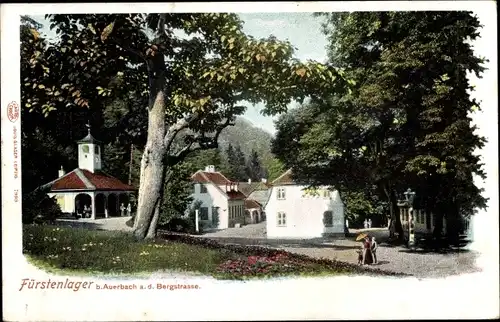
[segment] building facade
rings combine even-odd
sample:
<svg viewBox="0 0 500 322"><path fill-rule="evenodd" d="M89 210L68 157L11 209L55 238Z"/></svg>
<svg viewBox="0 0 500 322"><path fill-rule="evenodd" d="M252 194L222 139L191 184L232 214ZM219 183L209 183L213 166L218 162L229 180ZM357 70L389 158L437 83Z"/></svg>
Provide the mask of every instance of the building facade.
<svg viewBox="0 0 500 322"><path fill-rule="evenodd" d="M268 201L265 208L266 218L267 238L316 238L328 236L345 236L344 224L345 222L343 203L338 192L330 187L322 187L312 190L306 185L296 182L292 178L292 173L290 169L271 183L272 186Z"/></svg>
<svg viewBox="0 0 500 322"><path fill-rule="evenodd" d="M191 177L194 183L193 202L199 201L201 204L199 210L199 219L205 227L216 229L224 229L245 224L245 196L238 188L238 184L230 180L221 173L217 171L214 166L210 165L203 170L199 170Z"/></svg>

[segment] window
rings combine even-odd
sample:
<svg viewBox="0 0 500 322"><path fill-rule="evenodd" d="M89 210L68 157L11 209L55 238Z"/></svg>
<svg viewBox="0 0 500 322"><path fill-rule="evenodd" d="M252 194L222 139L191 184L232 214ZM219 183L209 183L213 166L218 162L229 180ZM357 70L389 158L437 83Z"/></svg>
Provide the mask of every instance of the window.
<svg viewBox="0 0 500 322"><path fill-rule="evenodd" d="M217 227L219 224L219 219L220 221L219 214L219 208L217 207L212 207L212 213L211 211L212 219L212 223L214 227Z"/></svg>
<svg viewBox="0 0 500 322"><path fill-rule="evenodd" d="M200 220L206 220L210 219L208 217L208 207L200 207Z"/></svg>
<svg viewBox="0 0 500 322"><path fill-rule="evenodd" d="M330 190L326 189L325 188L322 192L322 197L326 199L330 199L331 198L331 194Z"/></svg>
<svg viewBox="0 0 500 322"><path fill-rule="evenodd" d="M94 152L95 154L99 154L99 146L97 145L95 145Z"/></svg>
<svg viewBox="0 0 500 322"><path fill-rule="evenodd" d="M277 217L277 226L280 227L285 227L286 225L286 214L282 212L278 212Z"/></svg>
<svg viewBox="0 0 500 322"><path fill-rule="evenodd" d="M207 193L207 189L205 185L204 184L200 184L200 193Z"/></svg>
<svg viewBox="0 0 500 322"><path fill-rule="evenodd" d="M331 211L325 211L323 215L323 222L325 227L332 227L333 225L333 212Z"/></svg>
<svg viewBox="0 0 500 322"><path fill-rule="evenodd" d="M285 198L285 188L278 188L277 197L278 200L284 200Z"/></svg>

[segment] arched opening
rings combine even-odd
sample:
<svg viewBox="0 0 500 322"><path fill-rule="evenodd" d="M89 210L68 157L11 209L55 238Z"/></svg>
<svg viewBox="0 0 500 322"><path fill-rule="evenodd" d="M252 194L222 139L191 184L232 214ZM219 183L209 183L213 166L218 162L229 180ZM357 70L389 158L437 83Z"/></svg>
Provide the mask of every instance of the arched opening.
<svg viewBox="0 0 500 322"><path fill-rule="evenodd" d="M104 194L100 193L96 195L95 200L96 213L96 217L104 217L105 215L105 206L106 202Z"/></svg>
<svg viewBox="0 0 500 322"><path fill-rule="evenodd" d="M245 209L244 212L244 223L246 224L251 223L251 214L249 210Z"/></svg>
<svg viewBox="0 0 500 322"><path fill-rule="evenodd" d="M127 209L129 202L129 197L127 194L123 193L121 194L119 194L119 206L118 204L119 210L119 214L122 216L130 215L129 213L128 215ZM123 206L123 210L122 208Z"/></svg>
<svg viewBox="0 0 500 322"><path fill-rule="evenodd" d="M85 193L81 193L75 196L75 212L77 216L81 216L83 218L87 218L91 216L92 210L92 200L91 196Z"/></svg>
<svg viewBox="0 0 500 322"><path fill-rule="evenodd" d="M108 196L107 205L108 215L111 216L117 216L118 214L118 199L116 195L114 194L109 194Z"/></svg>
<svg viewBox="0 0 500 322"><path fill-rule="evenodd" d="M258 223L259 221L259 215L257 210L253 210L252 213L252 223Z"/></svg>

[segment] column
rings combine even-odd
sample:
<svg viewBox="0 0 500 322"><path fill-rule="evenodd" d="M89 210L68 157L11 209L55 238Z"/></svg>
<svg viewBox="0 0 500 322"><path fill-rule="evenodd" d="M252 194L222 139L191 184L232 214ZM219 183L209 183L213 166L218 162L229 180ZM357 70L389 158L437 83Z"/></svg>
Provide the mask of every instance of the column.
<svg viewBox="0 0 500 322"><path fill-rule="evenodd" d="M95 193L92 193L91 196L91 208L92 212L91 215L91 219L94 220L96 219L96 208L95 197Z"/></svg>
<svg viewBox="0 0 500 322"><path fill-rule="evenodd" d="M115 194L116 197L115 208L116 206L115 215L120 216L121 216L120 203L120 194L119 192Z"/></svg>
<svg viewBox="0 0 500 322"><path fill-rule="evenodd" d="M109 217L108 208L108 197L109 195L107 193L103 195L105 196L104 200L104 210L105 218L108 218Z"/></svg>

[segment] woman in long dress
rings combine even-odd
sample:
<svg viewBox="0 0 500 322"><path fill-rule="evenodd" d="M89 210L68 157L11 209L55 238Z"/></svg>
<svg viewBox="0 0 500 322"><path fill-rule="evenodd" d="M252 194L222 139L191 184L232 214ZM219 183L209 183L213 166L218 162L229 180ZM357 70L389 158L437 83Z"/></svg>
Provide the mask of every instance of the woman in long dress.
<svg viewBox="0 0 500 322"><path fill-rule="evenodd" d="M363 265L368 264L368 265L373 263L373 255L371 249L371 242L369 237L368 236L363 240L362 245L363 255L363 259L362 263Z"/></svg>

